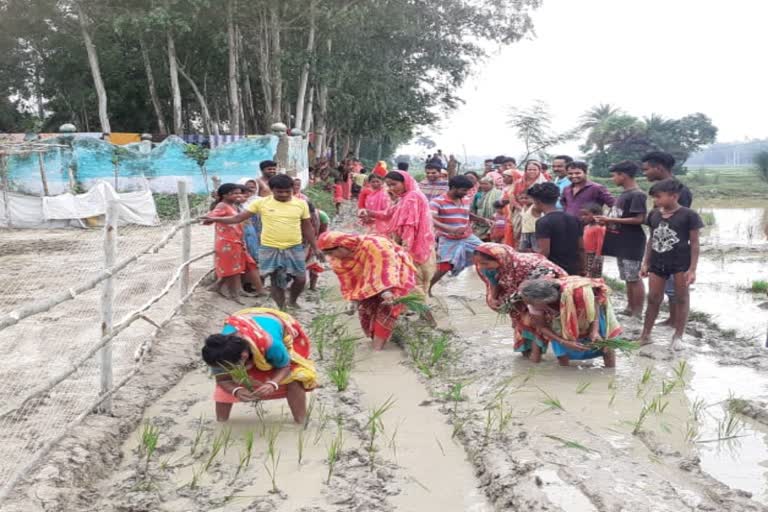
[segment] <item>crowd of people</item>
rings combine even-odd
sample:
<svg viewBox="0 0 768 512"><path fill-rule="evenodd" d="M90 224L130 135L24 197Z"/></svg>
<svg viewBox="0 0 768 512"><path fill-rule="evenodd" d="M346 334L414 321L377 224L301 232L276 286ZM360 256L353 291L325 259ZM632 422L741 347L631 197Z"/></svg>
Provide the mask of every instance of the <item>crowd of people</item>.
<svg viewBox="0 0 768 512"><path fill-rule="evenodd" d="M622 331L617 316L644 317L640 344L649 344L664 295L668 295L670 316L664 323L675 329L669 348L679 351L688 315L689 287L695 280L702 220L693 209L691 191L672 176L675 159L665 152L649 152L640 162L622 161L610 167L612 180L623 192L615 198L606 187L589 179L588 165L563 154L548 163L530 159L519 169L515 158L502 156L486 160L482 172L459 172L460 165L437 154L426 162L424 179L418 183L404 162L391 172L383 161L367 172L359 159L349 157L334 169L322 161L312 172L311 182L328 184L339 212L344 203L357 204L358 234L328 231L328 215L316 208L301 191L301 181L277 173L275 162L261 162L261 177L238 184L224 184L217 190L217 201L203 221L216 224L216 290L236 301L242 294L263 295L262 279L270 278L270 294L279 310L244 310L230 317L223 332L207 339L203 359L219 370L229 364L248 361L260 387L249 391L231 382L227 372L217 371L217 417L226 421L232 402L287 396L296 421L302 419L299 391L314 387L314 369L309 360L308 341L296 322L281 310L295 307L308 279L313 286L325 260L339 279L343 298L355 304L363 332L371 339L374 350L381 350L391 337L397 318L405 312L404 297L413 295L428 304L436 284L447 274L456 276L472 265L485 284L487 307L510 316L514 333L514 349L537 364L550 347L561 366L576 360L602 357L607 368L615 365L615 353L598 341L618 338ZM603 276L603 255L615 256L620 277L626 284L627 308L616 315ZM652 185L647 196L635 180L642 173ZM435 326L431 312L422 312L424 320ZM649 277L647 296L642 278Z"/></svg>

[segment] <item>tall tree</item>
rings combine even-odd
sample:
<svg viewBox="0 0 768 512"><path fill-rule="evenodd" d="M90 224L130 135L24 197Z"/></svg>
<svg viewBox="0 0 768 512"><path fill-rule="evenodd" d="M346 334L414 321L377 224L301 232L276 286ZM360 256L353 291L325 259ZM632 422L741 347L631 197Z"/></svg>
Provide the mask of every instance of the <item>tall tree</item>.
<svg viewBox="0 0 768 512"><path fill-rule="evenodd" d="M227 0L227 37L229 54L228 81L230 109L230 133L237 134L241 133L240 120L240 102L238 72L237 39L236 35L235 14L236 0Z"/></svg>
<svg viewBox="0 0 768 512"><path fill-rule="evenodd" d="M108 112L108 101L107 94L102 77L97 50L89 31L89 22L83 8L82 2L78 1L75 4L78 19L85 47L87 52L88 60L92 75L98 101L98 112L102 133L111 133L111 129Z"/></svg>

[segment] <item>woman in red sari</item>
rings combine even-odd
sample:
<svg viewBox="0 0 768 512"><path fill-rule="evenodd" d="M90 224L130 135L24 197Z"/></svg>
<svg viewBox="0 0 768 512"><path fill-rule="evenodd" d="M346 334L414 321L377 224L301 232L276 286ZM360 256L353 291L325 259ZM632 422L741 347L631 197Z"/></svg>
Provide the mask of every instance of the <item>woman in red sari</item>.
<svg viewBox="0 0 768 512"><path fill-rule="evenodd" d="M522 220L520 216L523 207L518 200L518 196L526 192L529 188L535 184L549 181L543 172L543 168L541 163L535 160L530 160L526 162L524 174L516 181L510 191L505 198L509 201L510 216L505 235L505 243L514 247L519 239Z"/></svg>
<svg viewBox="0 0 768 512"><path fill-rule="evenodd" d="M390 337L398 316L402 313L404 306L392 304L395 299L408 295L415 286L415 268L409 255L404 249L384 237L370 235L364 236L332 231L321 234L318 240L318 246L329 258L330 265L340 281L342 295L346 300L357 302L359 319L364 333L373 340L373 350L381 350Z"/></svg>
<svg viewBox="0 0 768 512"><path fill-rule="evenodd" d="M524 281L539 278L558 278L568 276L565 271L542 255L535 253L520 253L505 245L485 242L476 248L474 258L475 267L480 277L486 285L486 300L489 307L495 311L507 312L511 319L515 332L514 349L535 362L539 362L542 353L546 351L546 344L540 341L542 337L536 332L527 308L518 294L518 288Z"/></svg>
<svg viewBox="0 0 768 512"><path fill-rule="evenodd" d="M385 212L391 207L391 199L384 182L384 177L387 173L386 167L380 162L373 170L368 179L368 185L360 192L358 203L358 208L371 212ZM377 219L374 216L362 218L360 221L366 228L369 233L383 236L387 235L389 221L384 219Z"/></svg>

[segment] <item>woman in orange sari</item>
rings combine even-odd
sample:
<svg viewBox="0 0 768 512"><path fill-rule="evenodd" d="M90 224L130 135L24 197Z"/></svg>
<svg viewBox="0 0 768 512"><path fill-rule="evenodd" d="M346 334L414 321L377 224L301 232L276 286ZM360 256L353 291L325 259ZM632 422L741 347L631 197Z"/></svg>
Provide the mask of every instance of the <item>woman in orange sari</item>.
<svg viewBox="0 0 768 512"><path fill-rule="evenodd" d="M384 182L384 178L388 172L386 166L385 162L379 162L372 171L367 180L367 186L360 192L358 200L358 208L370 212L387 212L391 205L391 199L387 188ZM369 233L383 236L387 236L388 230L389 220L372 216L368 216L364 218L361 217L360 221Z"/></svg>
<svg viewBox="0 0 768 512"><path fill-rule="evenodd" d="M542 165L539 161L533 160L526 161L524 175L515 182L511 192L507 198L510 202L510 221L508 225L508 231L505 238L505 242L514 247L520 236L522 221L521 215L522 207L518 200L518 196L526 192L529 188L535 184L549 181L543 171Z"/></svg>
<svg viewBox="0 0 768 512"><path fill-rule="evenodd" d="M217 421L228 421L233 403L286 398L295 422L303 425L306 415L306 393L317 386L317 376L314 364L310 359L310 341L299 323L291 316L278 310L263 308L250 308L239 311L227 318L221 333L207 337L202 352L203 359L209 366L217 382L213 397L216 404ZM232 368L240 368L247 370L247 381L237 380Z"/></svg>
<svg viewBox="0 0 768 512"><path fill-rule="evenodd" d="M340 282L342 295L346 300L357 302L359 319L365 335L372 339L374 350L381 350L390 338L397 319L404 309L404 305L392 303L398 298L408 295L415 286L416 269L408 252L388 239L383 237L370 235L364 236L331 231L322 234L318 240L318 246L329 258L329 262Z"/></svg>

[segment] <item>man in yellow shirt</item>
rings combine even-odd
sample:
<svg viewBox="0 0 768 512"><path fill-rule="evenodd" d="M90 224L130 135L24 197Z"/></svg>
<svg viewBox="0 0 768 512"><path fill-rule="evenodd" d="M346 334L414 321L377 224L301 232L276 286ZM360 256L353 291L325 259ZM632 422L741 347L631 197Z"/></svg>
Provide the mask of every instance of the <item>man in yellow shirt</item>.
<svg viewBox="0 0 768 512"><path fill-rule="evenodd" d="M285 290L288 286L289 277L291 281L288 306L294 308L298 307L297 301L306 284L306 255L303 243L306 242L311 250L322 260L322 254L317 248L315 235L307 202L293 197L293 179L286 175L277 175L270 178L268 183L273 195L252 201L245 210L234 216L213 218L203 217L204 223L217 222L227 224L236 224L247 220L254 215L259 215L262 221L261 244L259 251L259 270L262 277L271 276L271 296L281 310L285 308Z"/></svg>

